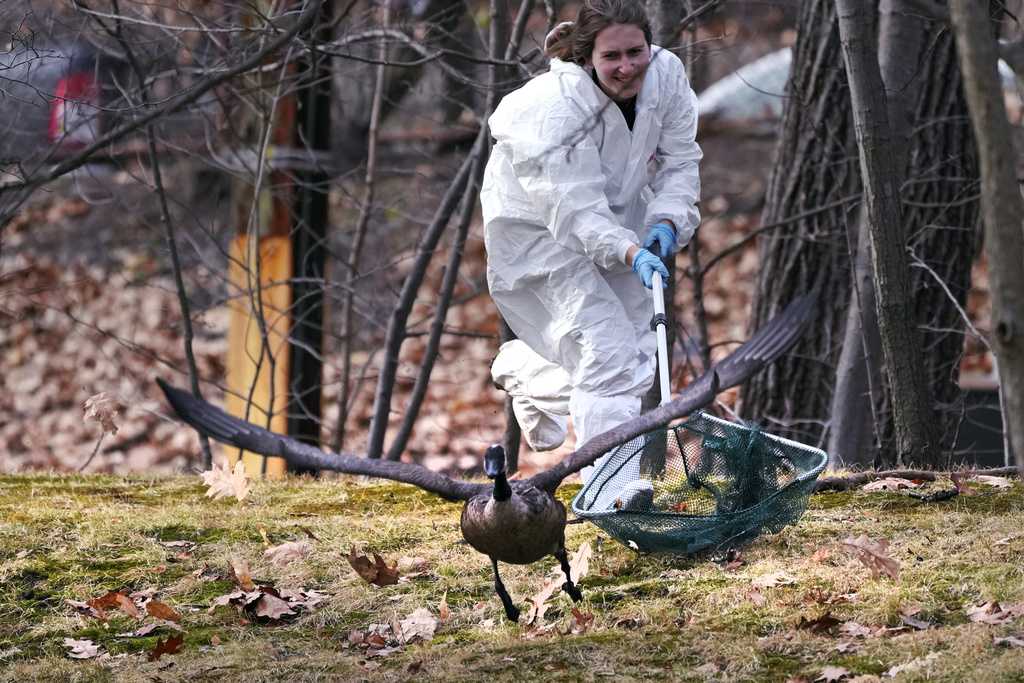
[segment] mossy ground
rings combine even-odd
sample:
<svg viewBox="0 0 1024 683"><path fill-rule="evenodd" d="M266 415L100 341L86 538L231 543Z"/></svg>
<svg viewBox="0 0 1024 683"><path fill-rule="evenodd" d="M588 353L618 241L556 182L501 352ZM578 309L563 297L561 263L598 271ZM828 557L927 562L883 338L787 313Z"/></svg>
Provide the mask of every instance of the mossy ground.
<svg viewBox="0 0 1024 683"><path fill-rule="evenodd" d="M583 587L582 611L596 617L584 633L569 634L571 604L563 594L554 598L546 619L557 628L542 634L504 622L487 560L460 542L457 506L403 485L298 478L257 484L245 502L209 500L199 479L44 475L0 476L0 681L191 680L537 680L659 679L748 681L815 680L826 665L843 666L855 675L878 675L915 659L924 663L898 680L1024 681L1024 649L994 644L995 637L1022 636L1024 618L998 626L971 623L965 611L969 605L995 599L1005 604L1024 602L1024 484L1008 490L988 489L940 503L922 503L895 493L848 492L816 495L800 524L741 548L744 565L729 572L710 555L686 558L637 555L585 523L567 528L570 552L588 541L595 550ZM247 623L230 606L207 612L211 599L233 588L229 580L206 580L193 574L204 566L223 570L233 556L249 560L255 578L273 580L278 587L313 588L330 596L324 604L282 625ZM116 638L138 624L118 611L106 623L77 613L65 600L87 600L118 589L156 589L159 598L182 613L186 640L181 652L150 663L145 655L161 636ZM437 614L444 595L452 613L431 642L406 646L385 657L368 659L364 650L345 646L349 632L404 617L422 606ZM344 557L353 545L388 558L421 558L424 569L410 580L379 589L354 574ZM901 563L900 579L877 578L839 547L842 539L862 534L891 541L890 555ZM554 560L527 567L503 566L503 579L520 606L538 591L554 564ZM840 620L893 630L865 638L820 634L796 625L828 613ZM271 544L307 539L317 537L311 555L280 569L264 560L264 533ZM72 661L62 643L65 637L92 639L111 655L103 659ZM784 570L793 583L751 591L753 579ZM933 628L899 630L902 612L912 607ZM176 539L196 543L188 556L160 543ZM566 502L575 488L563 487Z"/></svg>

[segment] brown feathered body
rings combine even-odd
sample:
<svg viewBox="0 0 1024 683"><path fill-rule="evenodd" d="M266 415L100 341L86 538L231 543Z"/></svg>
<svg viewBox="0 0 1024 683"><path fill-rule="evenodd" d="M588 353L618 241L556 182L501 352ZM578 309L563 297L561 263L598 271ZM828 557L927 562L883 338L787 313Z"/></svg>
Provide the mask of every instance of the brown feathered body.
<svg viewBox="0 0 1024 683"><path fill-rule="evenodd" d="M508 500L500 501L488 494L478 495L469 500L463 509L460 522L461 529L465 539L477 551L503 562L515 564L528 564L553 554L563 546L566 512L564 505L547 492L532 486L514 489L514 493Z"/></svg>

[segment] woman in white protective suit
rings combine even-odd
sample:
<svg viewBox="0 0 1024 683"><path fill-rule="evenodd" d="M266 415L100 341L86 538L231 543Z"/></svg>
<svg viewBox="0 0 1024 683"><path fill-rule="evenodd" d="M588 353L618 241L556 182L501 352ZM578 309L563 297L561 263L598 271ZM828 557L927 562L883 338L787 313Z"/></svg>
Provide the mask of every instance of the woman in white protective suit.
<svg viewBox="0 0 1024 683"><path fill-rule="evenodd" d="M641 398L653 383L657 342L650 326L654 308L648 291L654 271L669 275L662 261L688 242L698 224L700 147L696 144L697 102L678 56L650 44L651 30L641 3L634 0L584 0L575 22L561 23L545 40L551 69L505 97L489 120L494 145L481 189L490 294L518 339L503 345L491 368L494 381L512 395L515 413L529 444L536 450L554 449L564 441L570 414L579 444L640 414Z"/></svg>

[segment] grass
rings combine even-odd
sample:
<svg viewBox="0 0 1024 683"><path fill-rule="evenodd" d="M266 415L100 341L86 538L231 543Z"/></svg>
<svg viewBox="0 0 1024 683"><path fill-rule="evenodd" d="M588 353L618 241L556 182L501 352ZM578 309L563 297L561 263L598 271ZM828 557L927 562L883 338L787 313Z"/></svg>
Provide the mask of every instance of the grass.
<svg viewBox="0 0 1024 683"><path fill-rule="evenodd" d="M995 644L996 637L1024 637L1024 618L995 626L970 622L965 608L986 601L1024 603L1024 484L1006 490L988 489L940 503L923 503L899 494L856 492L818 494L799 524L740 549L743 565L727 571L714 555L679 558L637 555L586 523L568 527L569 552L588 542L594 550L579 611L595 615L588 627L571 633L573 605L561 593L552 599L546 617L550 631L506 623L494 594L488 560L462 544L458 531L459 507L404 485L363 483L350 478L257 483L245 502L208 500L198 477L133 478L31 474L0 477L0 680L106 681L111 680L269 681L284 680L560 680L649 679L746 681L815 680L825 666L846 667L852 676L883 676L895 666L913 663L897 680L1024 681L1024 649ZM150 663L146 655L169 631L136 638L115 637L140 623L116 610L106 622L78 613L66 600L82 601L119 590L150 590L183 615L183 650ZM209 612L211 600L234 589L226 568L233 556L248 559L254 577L282 588L313 588L329 596L324 603L288 622L264 622L225 606ZM405 645L381 658L348 643L349 633L400 620L424 606L437 616L445 599L451 613L430 642ZM899 580L877 577L840 547L843 538L861 535L891 541L890 555L902 565ZM359 578L344 559L353 546L401 561L408 580L378 589ZM503 567L503 578L517 603L525 607L556 563L552 560L528 567ZM266 545L308 539L314 535L312 554L279 568L262 556ZM796 627L825 614L873 629L871 636L857 637ZM91 639L109 655L101 659L69 659L63 638ZM753 580L779 571L788 575L786 584L754 589ZM901 615L908 611L934 626L922 631L903 626ZM191 541L190 553L162 542ZM563 487L566 502L576 488Z"/></svg>

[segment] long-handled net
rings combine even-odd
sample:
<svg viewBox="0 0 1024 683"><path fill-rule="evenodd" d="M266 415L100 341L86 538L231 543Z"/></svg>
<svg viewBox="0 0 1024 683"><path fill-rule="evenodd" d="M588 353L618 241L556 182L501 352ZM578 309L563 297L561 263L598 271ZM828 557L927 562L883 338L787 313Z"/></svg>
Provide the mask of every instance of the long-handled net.
<svg viewBox="0 0 1024 683"><path fill-rule="evenodd" d="M800 519L817 478L827 463L825 451L765 433L757 428L736 424L699 412L681 424L646 434L617 448L602 462L571 503L574 514L593 522L617 540L639 551L685 554L728 545L766 532L774 533Z"/></svg>

